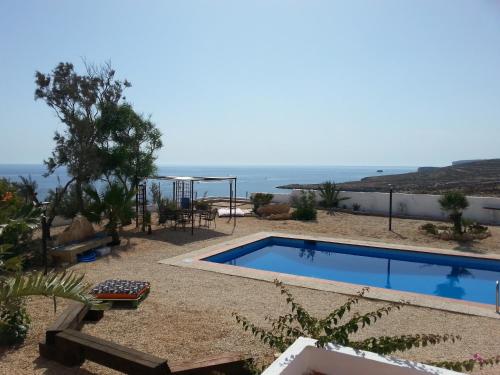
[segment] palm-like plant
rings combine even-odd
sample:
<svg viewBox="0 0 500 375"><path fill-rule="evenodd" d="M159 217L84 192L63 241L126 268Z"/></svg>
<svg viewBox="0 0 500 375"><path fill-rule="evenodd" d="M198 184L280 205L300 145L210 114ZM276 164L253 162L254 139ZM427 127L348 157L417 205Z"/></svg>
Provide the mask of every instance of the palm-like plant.
<svg viewBox="0 0 500 375"><path fill-rule="evenodd" d="M37 202L37 198L36 198L38 186L37 182L31 178L31 175L27 176L29 177L19 176L20 182L13 183L17 188L19 193L24 199L26 203L30 203L34 201Z"/></svg>
<svg viewBox="0 0 500 375"><path fill-rule="evenodd" d="M41 295L55 298L59 297L89 304L94 302L94 298L87 293L88 285L83 282L83 277L72 273L58 273L52 272L46 275L38 272L23 274L21 272L25 255L23 251L25 246L30 244L31 232L40 225L41 209L31 205L21 207L8 218L7 223L0 231L0 343L9 345L23 341L28 331L30 319L25 308L26 297Z"/></svg>
<svg viewBox="0 0 500 375"><path fill-rule="evenodd" d="M449 212L449 219L453 222L454 226L454 231L459 234L463 233L462 226L462 218L463 212L469 205L468 201L466 197L462 192L456 191L451 191L444 194L439 200L442 210Z"/></svg>
<svg viewBox="0 0 500 375"><path fill-rule="evenodd" d="M112 183L107 187L105 191L99 194L95 188L87 188L85 191L91 199L90 205L85 215L90 221L100 223L103 218L107 219L105 226L108 232L112 237L114 245L120 243L119 234L119 228L125 223L129 222L134 215L133 204L132 200L136 191L126 191L123 186L117 183Z"/></svg>
<svg viewBox="0 0 500 375"><path fill-rule="evenodd" d="M320 205L327 209L329 213L334 213L334 208L338 207L339 203L344 200L351 199L348 197L340 197L340 191L336 186L335 182L331 181L326 181L319 185L318 189L320 193L321 200Z"/></svg>
<svg viewBox="0 0 500 375"><path fill-rule="evenodd" d="M87 292L90 286L83 281L84 276L71 273L65 273L50 272L46 275L41 272L25 273L1 279L0 296L0 304L7 304L11 301L30 296L42 296L59 297L89 304L95 301Z"/></svg>
<svg viewBox="0 0 500 375"><path fill-rule="evenodd" d="M89 286L83 282L83 275L76 275L72 273L60 273L52 272L46 275L40 272L25 274L18 273L14 276L4 276L0 277L0 344L7 345L17 344L23 341L26 337L31 320L25 308L25 301L27 296L46 296L54 298L54 310L55 308L55 298L58 297L72 300L92 305L95 301L93 297L87 293ZM4 264L3 270L6 269Z"/></svg>

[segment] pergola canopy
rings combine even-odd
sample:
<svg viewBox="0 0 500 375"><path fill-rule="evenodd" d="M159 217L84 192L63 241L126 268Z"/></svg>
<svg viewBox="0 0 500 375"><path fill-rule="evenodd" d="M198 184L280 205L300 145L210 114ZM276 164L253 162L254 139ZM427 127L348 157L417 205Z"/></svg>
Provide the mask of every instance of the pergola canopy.
<svg viewBox="0 0 500 375"><path fill-rule="evenodd" d="M158 180L177 181L184 181L207 182L214 182L223 181L236 180L236 177L231 176L223 177L218 177L196 176L151 176L147 178L150 179Z"/></svg>
<svg viewBox="0 0 500 375"><path fill-rule="evenodd" d="M237 177L231 176L209 176L211 177L203 176L149 176L143 178L142 189L142 198L139 199L139 193L136 196L136 225L139 226L139 200L142 202L143 215L146 210L146 181L149 180L168 181L173 183L173 191L174 200L178 201L177 197L179 193L181 198L189 198L189 203L191 215L191 233L194 234L194 227L195 223L194 212L194 202L195 198L194 193L194 182L205 182L212 183L225 181L229 182L229 220L233 220L235 227L236 223L236 208L237 198L236 191ZM187 184L188 188L184 189Z"/></svg>

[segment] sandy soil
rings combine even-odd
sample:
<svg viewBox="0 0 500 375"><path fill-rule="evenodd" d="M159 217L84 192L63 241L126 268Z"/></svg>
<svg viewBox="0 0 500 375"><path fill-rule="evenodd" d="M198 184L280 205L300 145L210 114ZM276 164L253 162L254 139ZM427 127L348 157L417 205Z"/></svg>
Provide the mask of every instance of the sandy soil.
<svg viewBox="0 0 500 375"><path fill-rule="evenodd" d="M278 315L287 309L274 284L198 270L174 267L156 263L160 260L251 233L271 230L294 233L317 233L328 236L455 249L466 252L500 253L500 227L491 227L492 237L476 243L462 244L437 240L421 233L418 229L423 221L394 219L394 233L387 231L387 218L340 214L333 216L320 213L318 221L310 223L290 221L267 221L254 218L240 218L235 229L223 219L218 219L216 229L197 229L192 237L188 229L184 232L154 227L154 233L150 236L136 232L132 229L126 230L122 246L113 250L112 255L92 263L74 265L72 269L86 274L89 282L94 283L109 278L143 279L152 282L152 293L137 310L109 310L99 323L84 326L85 332L166 358L172 363L230 351L237 351L255 356L272 355L271 351L236 325L231 313L235 311L245 315L255 322L263 324L265 315ZM396 355L400 357L415 360L456 360L469 358L476 352L486 357L500 354L500 320L470 316L417 307L408 306L361 332L360 337L417 333L443 333L460 334L463 338L459 343L416 349ZM54 318L51 300L36 297L28 303L33 322L27 341L19 348L0 353L0 374L110 374L110 370L88 362L78 369L68 369L39 357L37 344L43 336L44 330ZM297 301L319 315L326 315L333 307L345 301L346 297L338 294L291 287ZM383 306L382 302L363 300L356 310L367 311ZM500 374L500 366L473 372L480 374ZM58 308L65 307L62 300Z"/></svg>

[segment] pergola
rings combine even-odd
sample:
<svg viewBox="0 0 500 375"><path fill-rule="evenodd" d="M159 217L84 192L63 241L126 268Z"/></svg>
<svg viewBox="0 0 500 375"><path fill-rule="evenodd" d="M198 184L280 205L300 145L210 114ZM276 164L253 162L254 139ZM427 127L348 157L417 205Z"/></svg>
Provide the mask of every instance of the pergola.
<svg viewBox="0 0 500 375"><path fill-rule="evenodd" d="M236 225L236 201L237 181L237 177L230 176L226 177L189 176L151 176L144 179L144 181L148 180L167 181L172 182L172 192L173 200L176 202L177 206L191 211L191 233L194 234L195 219L194 216L194 202L195 198L194 187L195 182L219 183L225 181L229 182L229 221L234 219L234 225ZM145 181L143 190L145 195Z"/></svg>

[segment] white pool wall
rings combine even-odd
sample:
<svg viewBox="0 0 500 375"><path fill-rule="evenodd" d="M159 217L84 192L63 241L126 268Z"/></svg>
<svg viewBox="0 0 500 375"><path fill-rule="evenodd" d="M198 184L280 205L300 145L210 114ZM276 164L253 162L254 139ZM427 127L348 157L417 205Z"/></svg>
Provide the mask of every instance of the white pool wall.
<svg viewBox="0 0 500 375"><path fill-rule="evenodd" d="M393 193L393 214L397 216L426 219L447 220L447 213L442 211L439 202L441 195ZM341 191L340 197L347 197L350 199L340 202L340 208L344 205L350 209L356 204L360 204L360 212L372 214L385 215L389 215L389 193L371 192L353 192ZM487 224L500 225L500 198L490 197L486 197L468 196L469 207L464 211L464 218L483 224ZM295 189L288 193L273 193L273 203L291 203L292 199L300 195L301 190ZM315 191L317 200L319 200L319 192ZM497 211L490 208L498 208Z"/></svg>

